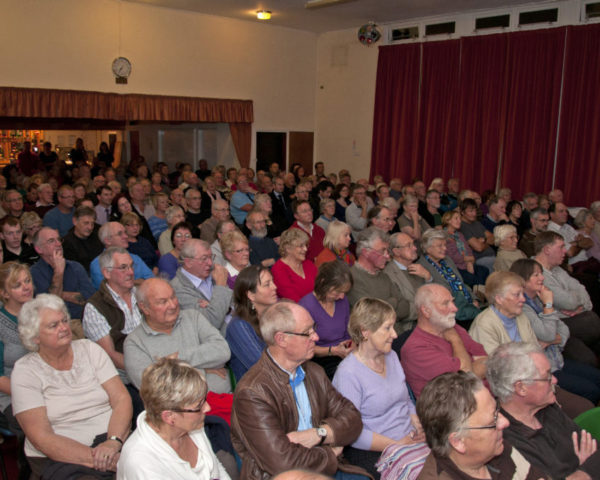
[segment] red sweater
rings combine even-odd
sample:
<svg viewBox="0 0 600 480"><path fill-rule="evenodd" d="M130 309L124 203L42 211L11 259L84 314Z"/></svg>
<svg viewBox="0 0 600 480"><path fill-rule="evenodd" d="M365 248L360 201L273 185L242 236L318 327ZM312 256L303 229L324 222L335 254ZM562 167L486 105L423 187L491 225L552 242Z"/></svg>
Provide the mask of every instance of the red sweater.
<svg viewBox="0 0 600 480"><path fill-rule="evenodd" d="M301 230L306 233L309 237L309 241L308 248L306 255L306 259L310 260L311 262L315 262L315 259L324 248L323 242L325 235L325 231L319 226L313 223L312 235L306 230L299 225L297 221L294 221L290 228L297 228Z"/></svg>
<svg viewBox="0 0 600 480"><path fill-rule="evenodd" d="M314 288L314 284L317 274L317 269L313 262L309 260L305 260L302 265L304 272L304 278L298 275L285 263L280 259L272 266L271 271L274 282L277 287L277 293L280 298L286 298L297 302L308 293L312 292Z"/></svg>

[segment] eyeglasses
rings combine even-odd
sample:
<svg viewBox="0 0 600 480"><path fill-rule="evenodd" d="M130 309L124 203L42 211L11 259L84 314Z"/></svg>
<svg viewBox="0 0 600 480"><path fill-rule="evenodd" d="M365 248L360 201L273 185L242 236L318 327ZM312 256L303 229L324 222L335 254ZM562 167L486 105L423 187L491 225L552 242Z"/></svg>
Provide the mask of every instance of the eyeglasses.
<svg viewBox="0 0 600 480"><path fill-rule="evenodd" d="M216 258L216 255L214 254L210 255L205 255L194 259L202 263L206 263L209 259L210 260L214 262Z"/></svg>
<svg viewBox="0 0 600 480"><path fill-rule="evenodd" d="M184 238L188 239L192 238L191 234L187 234L177 233L174 236L174 238Z"/></svg>
<svg viewBox="0 0 600 480"><path fill-rule="evenodd" d="M313 336L316 332L312 326L311 329L307 332L299 332L283 331L282 333L286 334L291 335L309 338L309 337Z"/></svg>
<svg viewBox="0 0 600 480"><path fill-rule="evenodd" d="M551 374L550 372L547 378L536 378L526 379L522 379L519 381L526 382L531 382L535 381L542 382L546 382L551 385L553 378L552 372Z"/></svg>
<svg viewBox="0 0 600 480"><path fill-rule="evenodd" d="M205 402L200 402L202 403L198 407L194 409L190 409L178 408L170 409L170 411L178 413L199 413L203 411Z"/></svg>
<svg viewBox="0 0 600 480"><path fill-rule="evenodd" d="M110 270L117 270L121 272L124 272L129 270L133 271L134 269L134 265L132 264L123 264L119 266L108 267L107 269Z"/></svg>
<svg viewBox="0 0 600 480"><path fill-rule="evenodd" d="M243 248L242 248L235 250L234 250L231 252L237 254L244 253L249 253L250 251L251 250L247 247Z"/></svg>
<svg viewBox="0 0 600 480"><path fill-rule="evenodd" d="M372 251L382 256L389 256L389 252L388 252L387 248L385 248L378 250L372 248L368 248Z"/></svg>
<svg viewBox="0 0 600 480"><path fill-rule="evenodd" d="M494 419L492 424L484 426L467 427L463 427L464 430L479 430L492 429L496 429L498 420L500 407L498 405L494 413Z"/></svg>
<svg viewBox="0 0 600 480"><path fill-rule="evenodd" d="M400 244L393 247L391 248L411 248L415 246L414 242L409 242L411 243L404 244Z"/></svg>

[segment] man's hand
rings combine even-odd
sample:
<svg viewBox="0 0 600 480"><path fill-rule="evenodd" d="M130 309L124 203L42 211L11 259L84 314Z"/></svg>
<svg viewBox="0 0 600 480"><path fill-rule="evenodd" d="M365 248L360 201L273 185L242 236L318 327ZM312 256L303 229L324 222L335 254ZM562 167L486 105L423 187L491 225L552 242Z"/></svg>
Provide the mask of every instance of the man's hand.
<svg viewBox="0 0 600 480"><path fill-rule="evenodd" d="M580 305L577 309L573 310L566 310L568 309L561 310L562 313L566 315L571 317L580 313L583 311L583 306Z"/></svg>
<svg viewBox="0 0 600 480"><path fill-rule="evenodd" d="M343 450L343 447L341 446L337 446L335 447L331 447L332 450L336 456L337 457L341 455Z"/></svg>
<svg viewBox="0 0 600 480"><path fill-rule="evenodd" d="M579 459L580 466L597 450L597 441L592 437L590 433L584 430L581 430L581 438L578 442L578 436L577 432L573 432L572 437L574 449L575 453Z"/></svg>
<svg viewBox="0 0 600 480"><path fill-rule="evenodd" d="M217 286L226 286L227 284L228 273L226 268L221 265L214 264L214 269L212 273L212 277L214 281Z"/></svg>
<svg viewBox="0 0 600 480"><path fill-rule="evenodd" d="M226 368L215 368L211 369L204 369L207 374L212 373L210 374L215 374L219 376L224 379L227 378L228 372Z"/></svg>
<svg viewBox="0 0 600 480"><path fill-rule="evenodd" d="M75 304L79 305L83 305L87 302L83 296L80 292L64 292L64 290L60 296L66 302L74 303Z"/></svg>
<svg viewBox="0 0 600 480"><path fill-rule="evenodd" d="M415 275L422 278L426 281L430 281L431 278L431 274L421 265L417 263L410 264L407 268L408 274Z"/></svg>
<svg viewBox="0 0 600 480"><path fill-rule="evenodd" d="M462 342L462 340L459 335L457 331L452 327L447 329L442 333L442 337L450 343L457 342L463 343Z"/></svg>
<svg viewBox="0 0 600 480"><path fill-rule="evenodd" d="M54 271L54 273L63 274L65 269L66 263L63 253L62 248L54 252L51 260L50 265Z"/></svg>
<svg viewBox="0 0 600 480"><path fill-rule="evenodd" d="M307 448L311 448L319 444L321 440L315 428L312 428L307 430L301 431L296 431L290 432L286 435L291 443L299 444Z"/></svg>
<svg viewBox="0 0 600 480"><path fill-rule="evenodd" d="M209 306L210 304L211 303L207 300L203 299L199 299L198 302L198 306L201 308L205 308Z"/></svg>
<svg viewBox="0 0 600 480"><path fill-rule="evenodd" d="M265 259L261 262L262 266L266 267L270 267L275 263L275 259L273 258L267 258L269 259Z"/></svg>

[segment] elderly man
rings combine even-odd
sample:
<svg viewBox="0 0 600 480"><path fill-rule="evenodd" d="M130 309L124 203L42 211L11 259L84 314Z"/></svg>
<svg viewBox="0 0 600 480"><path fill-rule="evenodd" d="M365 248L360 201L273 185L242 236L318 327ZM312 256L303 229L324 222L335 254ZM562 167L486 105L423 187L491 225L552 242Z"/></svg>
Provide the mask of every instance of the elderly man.
<svg viewBox="0 0 600 480"><path fill-rule="evenodd" d="M538 196L533 192L529 192L524 195L522 203L523 208L522 215L519 222L520 224L520 229L527 230L531 228L531 215L534 210L538 208Z"/></svg>
<svg viewBox="0 0 600 480"><path fill-rule="evenodd" d="M400 201L402 198L402 191L403 183L401 178L395 177L390 180L389 187L389 192L390 196L394 198L395 200Z"/></svg>
<svg viewBox="0 0 600 480"><path fill-rule="evenodd" d="M560 312L561 319L569 328L571 336L565 347L564 353L566 357L597 367L598 363L596 356L600 354L600 317L592 310L593 304L584 286L560 267L566 253L565 241L561 235L555 232L547 231L537 235L535 243L536 253L535 259L543 266L544 285L553 292L553 307Z"/></svg>
<svg viewBox="0 0 600 480"><path fill-rule="evenodd" d="M473 340L464 328L456 324L455 315L457 310L451 294L445 287L435 284L429 284L419 288L415 297L415 305L418 315L417 326L401 349L401 361L408 382L416 396L419 397L424 386L433 378L445 372L455 372L460 370L472 372L482 379L485 375L485 364L487 356L483 346Z"/></svg>
<svg viewBox="0 0 600 480"><path fill-rule="evenodd" d="M399 290L401 297L408 301L410 312L406 321L416 322L418 316L414 301L417 290L423 285L432 281L432 276L422 265L416 262L418 255L417 248L412 238L408 235L404 233L395 233L390 238L390 250L392 259L385 267L384 272Z"/></svg>
<svg viewBox="0 0 600 480"><path fill-rule="evenodd" d="M261 318L260 330L267 347L258 361L244 376L237 385L234 397L231 427L233 444L242 459L241 477L250 480L263 479L294 468L308 469L341 479L346 478L344 473L367 474L362 469L340 462L339 457L344 446L352 443L362 431L361 416L352 403L335 390L328 379L323 369L308 361L312 358L318 336L315 332L313 319L303 307L292 303L282 302L270 307Z"/></svg>
<svg viewBox="0 0 600 480"><path fill-rule="evenodd" d="M98 236L105 248L116 247L127 249L128 245L128 241L124 226L118 222L108 222L99 229ZM155 277L152 271L138 255L130 254L133 261L135 283L140 284L143 280ZM95 257L90 264L90 276L95 289L98 289L103 278L99 263L99 257Z"/></svg>
<svg viewBox="0 0 600 480"><path fill-rule="evenodd" d="M238 229L235 223L232 219L227 219L227 220L219 222L216 227L216 237L215 241L211 245L211 250L213 254L213 264L225 266L227 264L227 260L224 258L223 253L221 247L220 241L224 234Z"/></svg>
<svg viewBox="0 0 600 480"><path fill-rule="evenodd" d="M118 247L111 247L100 254L99 262L104 279L99 290L89 299L84 309L82 324L85 336L89 339L99 344L107 353L116 367L123 382L128 389L134 404L134 413L143 411L143 405L136 389L131 385L125 370L123 347L126 336L130 333L140 324L141 315L138 309L135 294L136 289L134 285L133 262L129 253L125 249Z"/></svg>
<svg viewBox="0 0 600 480"><path fill-rule="evenodd" d="M367 189L361 185L355 185L351 190L351 195L352 201L345 211L346 221L352 229L352 236L356 241L359 233L367 227L368 219L367 220L368 212L373 206L373 202L370 197L367 196Z"/></svg>
<svg viewBox="0 0 600 480"><path fill-rule="evenodd" d="M295 221L290 227L299 229L308 235L309 239L308 249L306 253L306 259L314 262L316 258L324 248L323 242L325 235L325 231L317 224L313 223L313 212L309 200L297 200L292 203L292 208L295 220Z"/></svg>
<svg viewBox="0 0 600 480"><path fill-rule="evenodd" d="M563 238L565 242L567 250L566 254L569 260L569 265L582 260L580 252L593 247L593 241L589 238L585 237L577 232L572 226L567 223L569 213L566 205L561 202L557 202L550 205L548 212L550 216L550 221L548 225L548 230L559 233ZM584 259L588 258L584 256Z"/></svg>
<svg viewBox="0 0 600 480"><path fill-rule="evenodd" d="M499 195L498 196L492 197L489 202L489 213L482 218L481 223L485 228L485 229L493 234L494 229L496 226L504 224L508 222L508 218L506 214L506 207L507 203L505 199Z"/></svg>
<svg viewBox="0 0 600 480"><path fill-rule="evenodd" d="M37 187L38 199L35 204L34 208L32 210L38 214L42 219L45 214L55 206L54 201L54 193L52 187L49 183L43 183Z"/></svg>
<svg viewBox="0 0 600 480"><path fill-rule="evenodd" d="M441 203L441 198L440 193L436 190L432 189L427 191L426 195L424 208L419 208L419 213L431 228L441 228L442 223L441 216L439 211Z"/></svg>
<svg viewBox="0 0 600 480"><path fill-rule="evenodd" d="M24 204L23 197L19 191L13 189L9 189L4 191L3 198L3 208L5 215L9 215L19 219L22 215L24 210Z"/></svg>
<svg viewBox="0 0 600 480"><path fill-rule="evenodd" d="M58 191L58 205L47 212L43 218L43 225L58 230L61 237L64 237L73 225L72 221L74 210L75 197L74 196L73 188L68 185L62 185Z"/></svg>
<svg viewBox="0 0 600 480"><path fill-rule="evenodd" d="M369 211L368 216L369 225L379 229L385 233L389 233L393 230L396 223L396 219L391 209L387 208L383 203L384 199L381 203L374 207Z"/></svg>
<svg viewBox="0 0 600 480"><path fill-rule="evenodd" d="M36 294L43 293L50 293L61 297L65 302L72 319L82 319L83 306L88 298L92 296L95 291L83 267L78 263L69 260L65 260L60 237L57 231L49 227L43 227L34 235L33 246L41 258L31 268L31 272Z"/></svg>
<svg viewBox="0 0 600 480"><path fill-rule="evenodd" d="M267 267L272 266L280 257L277 245L273 239L267 236L267 229L265 216L261 211L253 210L248 213L246 220L246 226L251 232L248 239L250 250L250 262L252 265L261 264Z"/></svg>
<svg viewBox="0 0 600 480"><path fill-rule="evenodd" d="M224 334L227 325L225 321L230 307L232 292L227 286L228 271L222 266L214 264L211 248L206 242L196 239L190 239L182 248L180 256L182 263L171 283L179 301L184 309L194 309L200 311L203 315L213 326Z"/></svg>
<svg viewBox="0 0 600 480"><path fill-rule="evenodd" d="M436 479L465 479L480 478L537 480L545 476L528 462L521 453L507 443L503 442L502 433L508 426L508 421L498 410L494 399L478 378L468 372L454 372L444 374L431 381L425 388L417 403L417 412L423 427L428 444L432 450L426 460L419 478Z"/></svg>
<svg viewBox="0 0 600 480"><path fill-rule="evenodd" d="M582 479L600 479L600 452L590 434L579 428L562 410L557 404L554 391L557 380L552 374L550 364L542 350L536 345L524 343L507 343L498 347L489 358L487 375L492 391L498 398L503 416L511 423L503 432L504 438L515 446L531 464L543 471L550 478Z"/></svg>
<svg viewBox="0 0 600 480"><path fill-rule="evenodd" d="M79 206L75 211L73 215L73 226L63 239L63 245L64 255L66 259L76 261L82 265L89 274L90 265L94 258L98 256L104 249L104 247L98 236L97 227L95 223L96 215L95 211L91 207L85 206Z"/></svg>
<svg viewBox="0 0 600 480"><path fill-rule="evenodd" d="M531 257L535 255L535 239L538 233L546 231L548 229L549 219L548 211L540 207L532 210L529 217L531 226L523 235L518 245L519 249L525 253L527 257Z"/></svg>
<svg viewBox="0 0 600 480"><path fill-rule="evenodd" d="M394 285L383 271L390 258L388 250L389 246L389 235L374 227L370 227L360 233L356 251L358 258L351 270L354 282L352 288L347 296L352 306L362 297L374 297L388 302L395 309L398 321L396 327L399 332L411 328L410 315L410 303Z"/></svg>
<svg viewBox="0 0 600 480"><path fill-rule="evenodd" d="M254 194L251 190L248 179L245 175L239 175L237 183L237 189L231 197L230 212L232 217L237 225L243 225L248 212L254 207Z"/></svg>
<svg viewBox="0 0 600 480"><path fill-rule="evenodd" d="M144 369L158 357L171 356L184 361L196 368L202 370L207 382L209 390L216 393L231 393L231 384L224 366L230 357L230 351L226 341L198 310L180 310L180 304L172 287L164 279L151 279L144 282L136 291L137 304L143 316L140 324L124 341L124 358L126 371L133 384L139 389Z"/></svg>
<svg viewBox="0 0 600 480"><path fill-rule="evenodd" d="M200 239L210 244L212 244L217 238L216 228L219 223L230 219L228 202L222 199L217 199L211 202L211 217L205 220L200 226Z"/></svg>
<svg viewBox="0 0 600 480"><path fill-rule="evenodd" d="M143 183L138 181L138 182L133 183L129 191L130 198L133 209L133 211L141 217L143 217L147 220L155 214L155 208L151 203L147 203L147 196Z"/></svg>

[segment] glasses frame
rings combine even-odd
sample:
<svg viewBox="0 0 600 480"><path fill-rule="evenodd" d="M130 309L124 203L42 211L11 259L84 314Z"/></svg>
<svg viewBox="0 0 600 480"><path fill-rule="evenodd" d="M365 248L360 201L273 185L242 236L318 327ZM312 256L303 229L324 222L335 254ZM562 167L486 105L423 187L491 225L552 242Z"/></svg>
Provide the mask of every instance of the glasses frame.
<svg viewBox="0 0 600 480"><path fill-rule="evenodd" d="M500 407L498 404L494 413L494 420L492 424L484 426L466 427L462 427L463 430L480 430L493 429L497 429L497 425L500 411Z"/></svg>

